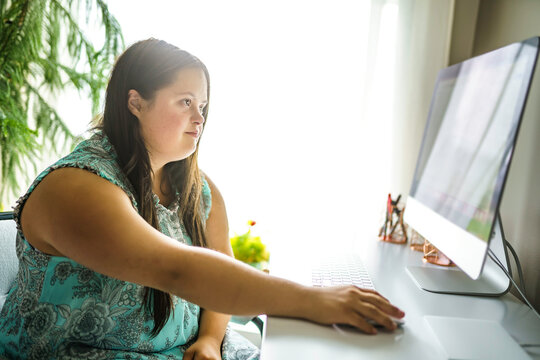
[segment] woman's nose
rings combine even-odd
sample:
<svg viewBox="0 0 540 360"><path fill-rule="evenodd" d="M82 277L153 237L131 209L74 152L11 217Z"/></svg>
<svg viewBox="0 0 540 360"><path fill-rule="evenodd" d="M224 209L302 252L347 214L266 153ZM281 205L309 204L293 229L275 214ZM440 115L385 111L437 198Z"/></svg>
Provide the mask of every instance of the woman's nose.
<svg viewBox="0 0 540 360"><path fill-rule="evenodd" d="M199 125L204 123L205 120L202 113L198 110L195 110L195 111L192 117L192 122Z"/></svg>

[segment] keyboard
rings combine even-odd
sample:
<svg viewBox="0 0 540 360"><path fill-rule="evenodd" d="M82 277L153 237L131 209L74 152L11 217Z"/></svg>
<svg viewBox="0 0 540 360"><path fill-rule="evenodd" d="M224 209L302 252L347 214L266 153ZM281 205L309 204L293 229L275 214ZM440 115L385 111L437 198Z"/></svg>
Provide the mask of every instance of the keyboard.
<svg viewBox="0 0 540 360"><path fill-rule="evenodd" d="M360 288L375 290L375 288L370 277L361 260L358 256L349 255L336 255L322 259L312 268L312 286L317 287L323 287L345 285L354 285ZM400 328L405 324L403 319L392 318L396 325ZM382 326L369 318L368 322L377 328L382 328Z"/></svg>
<svg viewBox="0 0 540 360"><path fill-rule="evenodd" d="M323 287L345 285L355 285L361 288L375 290L371 279L360 258L351 254L342 254L326 257L319 260L312 269L312 285L316 287Z"/></svg>

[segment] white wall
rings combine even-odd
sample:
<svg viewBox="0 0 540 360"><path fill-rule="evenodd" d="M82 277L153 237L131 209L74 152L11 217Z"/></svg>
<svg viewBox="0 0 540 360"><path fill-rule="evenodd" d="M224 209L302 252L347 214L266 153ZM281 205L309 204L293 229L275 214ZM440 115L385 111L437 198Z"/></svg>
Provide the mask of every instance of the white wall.
<svg viewBox="0 0 540 360"><path fill-rule="evenodd" d="M537 309L540 309L540 140L540 70L537 66L524 116L513 161L503 197L501 213L504 228L508 241L513 244L522 263L525 276L527 293ZM476 33L474 37L473 56L495 49L502 46L534 36L540 35L540 1L534 0L481 0L476 25Z"/></svg>

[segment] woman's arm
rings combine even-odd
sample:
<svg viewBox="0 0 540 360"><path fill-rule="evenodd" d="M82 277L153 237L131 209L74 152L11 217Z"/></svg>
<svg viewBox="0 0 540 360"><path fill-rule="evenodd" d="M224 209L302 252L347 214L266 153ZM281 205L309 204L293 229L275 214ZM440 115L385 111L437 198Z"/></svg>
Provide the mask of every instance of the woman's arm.
<svg viewBox="0 0 540 360"><path fill-rule="evenodd" d="M246 315L265 313L271 315L302 318L325 324L340 323L353 325L367 332L375 330L365 319L370 318L390 328L395 328L389 316L403 317L403 313L379 295L361 290L353 286L333 288L310 288L290 281L265 274L216 251L183 245L159 232L143 220L132 206L128 197L120 188L96 175L84 170L73 168L54 170L36 188L27 201L22 213L21 225L27 240L41 250L46 247L100 273L123 280L155 288L175 294L204 308L223 313Z"/></svg>

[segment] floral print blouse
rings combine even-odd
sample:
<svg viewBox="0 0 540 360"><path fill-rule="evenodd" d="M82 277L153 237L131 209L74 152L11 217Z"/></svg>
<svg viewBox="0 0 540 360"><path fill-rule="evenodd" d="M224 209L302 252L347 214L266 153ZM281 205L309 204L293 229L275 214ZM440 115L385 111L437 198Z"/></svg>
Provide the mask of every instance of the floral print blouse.
<svg viewBox="0 0 540 360"><path fill-rule="evenodd" d="M149 336L154 322L143 304L143 286L112 278L96 272L68 258L48 255L34 248L26 241L20 226L20 212L31 192L53 170L65 167L75 167L87 170L100 176L120 187L129 197L136 210L137 205L131 184L118 165L115 151L105 135L98 131L91 138L80 143L72 153L61 159L41 173L15 207L15 219L17 226L16 250L19 263L17 278L10 291L0 314L0 358L53 359L182 359L184 351L197 339L200 310L199 306L173 295L174 311L161 331L154 337ZM183 243L191 245L191 240L185 230L177 213L178 201L174 202L167 208L160 204L158 197L153 195L161 230L164 234ZM222 359L258 359L259 353L258 349L234 331L227 329L222 346ZM203 208L207 219L211 206L211 194L207 181L203 178Z"/></svg>

